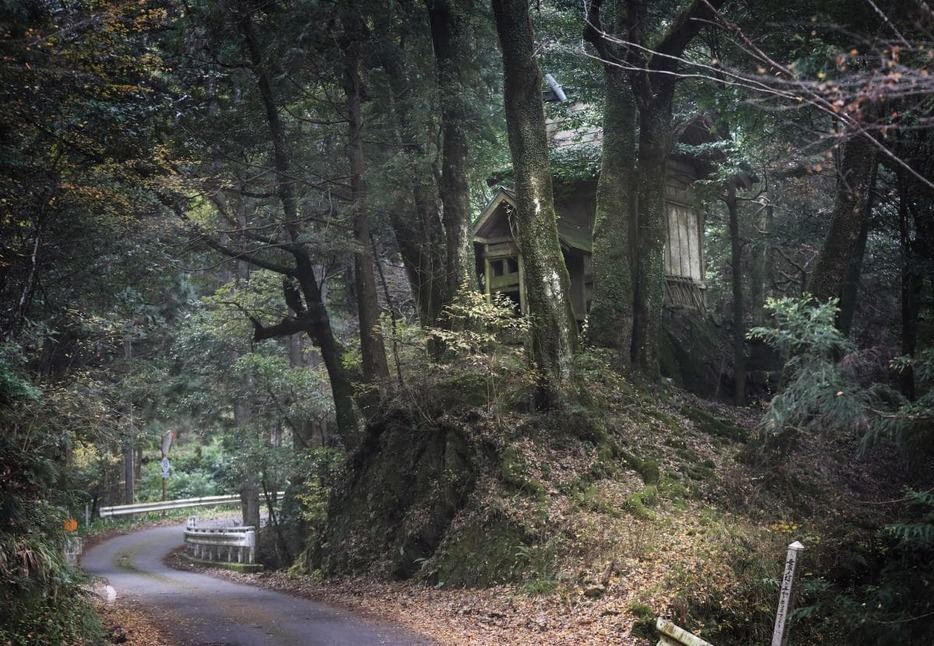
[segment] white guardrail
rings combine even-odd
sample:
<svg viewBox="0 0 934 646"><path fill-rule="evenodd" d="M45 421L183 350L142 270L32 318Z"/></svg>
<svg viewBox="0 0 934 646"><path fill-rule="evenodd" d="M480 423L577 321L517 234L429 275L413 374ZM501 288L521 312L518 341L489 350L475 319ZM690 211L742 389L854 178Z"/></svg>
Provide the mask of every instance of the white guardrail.
<svg viewBox="0 0 934 646"><path fill-rule="evenodd" d="M240 503L241 499L239 494L232 495L210 496L169 501L105 507L100 508L100 518L111 517L158 511L182 509L201 506L208 506ZM275 495L280 499L284 496L284 492L279 492Z"/></svg>
<svg viewBox="0 0 934 646"><path fill-rule="evenodd" d="M195 519L190 517L188 526L184 532L187 555L192 558L204 561L253 565L255 561L256 531L252 526L238 526L219 528L197 528Z"/></svg>
<svg viewBox="0 0 934 646"><path fill-rule="evenodd" d="M191 507L239 503L241 499L239 494L234 495L210 496L178 500L105 507L100 508L100 517L111 517L166 510L184 509Z"/></svg>

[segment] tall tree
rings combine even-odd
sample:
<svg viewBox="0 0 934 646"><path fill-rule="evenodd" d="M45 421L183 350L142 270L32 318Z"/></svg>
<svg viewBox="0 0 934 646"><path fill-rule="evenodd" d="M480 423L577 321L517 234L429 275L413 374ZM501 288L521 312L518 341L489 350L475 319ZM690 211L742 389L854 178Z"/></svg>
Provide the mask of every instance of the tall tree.
<svg viewBox="0 0 934 646"><path fill-rule="evenodd" d="M504 96L509 144L515 176L517 204L514 220L516 241L522 258L531 328L530 348L534 364L541 373L542 382L538 392L538 404L544 408L557 404L571 376L571 360L576 341L576 325L568 298L569 278L559 244L548 155L544 110L542 99L542 78L535 53L534 35L527 0L493 0L492 4L502 53L504 77Z"/></svg>
<svg viewBox="0 0 934 646"><path fill-rule="evenodd" d="M666 22L664 32L653 39L650 11L659 16L663 3L650 0L618 0L615 4L617 34L606 32L601 23L602 2L592 2L588 11L585 33L588 41L595 44L603 56L605 66L620 67L625 71L631 95L618 90L619 83L609 86L606 110L628 115L634 102L637 111L638 133L636 148L637 167L633 185L636 207L631 212L634 220L628 227L633 233L635 256L632 260L632 305L631 360L638 369L650 377L658 376L662 309L665 284L663 256L666 227L666 167L676 136L673 120L673 104L677 85L682 76L682 56L699 32L710 23L726 0L695 0ZM605 141L604 146L621 146L618 152L604 151L604 162L631 157L630 141L621 136ZM595 292L605 290L596 283L618 280L612 273L595 274ZM611 198L607 211L620 201L619 196L604 192L603 199ZM595 258L595 268L618 269L621 263L602 264ZM611 162L610 174L620 175ZM627 341L624 335L616 340L623 343Z"/></svg>
<svg viewBox="0 0 934 646"><path fill-rule="evenodd" d="M186 82L192 96L208 105L218 104L221 109L204 112L193 109L183 123L188 129L187 147L220 127L239 136L201 140L211 160L189 174L191 183L210 196L221 186L245 211L225 211L218 200L212 200L217 210L210 216L199 211L199 202L177 206L201 242L227 256L276 273L282 277L282 299L287 309L276 324L265 323L261 312L250 312L256 340L305 333L318 349L329 376L339 436L350 447L356 439L356 418L350 374L343 364L344 349L333 328L324 296L325 275L319 252L323 245L315 228L319 222L343 233L350 227L334 220L333 196L347 198L343 185L325 173L333 163L298 156L294 145L305 121L294 118L287 101L305 97L284 69L282 32L290 27L291 14L275 6L255 7L251 3L234 1L220 8L206 5L190 8L185 31L190 40L179 43L182 60L190 62L190 70L179 69L179 80ZM323 125L314 119L306 128L322 130L323 148L336 140L331 126L340 122L329 112ZM265 137L254 127L257 117L265 124ZM331 74L320 82L340 87ZM215 93L209 86L219 80L225 87ZM210 58L206 65L200 61L205 51ZM224 167L217 168L217 159L224 159ZM334 18L326 11L318 18ZM318 165L302 169L302 163Z"/></svg>
<svg viewBox="0 0 934 646"><path fill-rule="evenodd" d="M374 69L385 70L384 86L378 90L386 99L368 116L371 127L380 129L382 139L393 142L381 152L383 167L374 181L382 182L383 206L388 213L397 245L407 273L421 324L425 325L445 325L446 318L439 315L464 284L470 284L472 260L467 233L470 217L468 182L474 167L468 155L471 143L482 139L489 124L478 119L474 96L483 93L482 60L491 55L477 44L483 41L481 16L473 1L455 3L448 0L430 0L423 3L382 3L373 7L374 46L369 62ZM382 75L373 73L374 87Z"/></svg>
<svg viewBox="0 0 934 646"><path fill-rule="evenodd" d="M836 186L827 231L806 289L819 299L840 298L841 309L837 324L847 331L852 321L863 253L867 240L872 193L878 165L883 164L929 188L934 188L933 180L918 171L899 149L897 132L922 132L931 128L929 100L933 85L924 53L931 50L930 35L925 27L934 15L924 3L893 4L828 2L816 7L810 2L765 3L766 21L760 13L739 15L734 23L719 14L716 19L731 36L744 64L728 71L730 86L745 86L756 108L807 113L816 144L835 150ZM787 25L787 30L801 37L777 40L767 38L762 25L772 32L776 23Z"/></svg>
<svg viewBox="0 0 934 646"><path fill-rule="evenodd" d="M442 146L440 175L437 181L442 208L446 247L446 297L442 307L452 301L454 294L468 281L468 246L467 231L470 218L468 198L468 160L469 110L466 99L468 58L466 50L469 44L467 30L472 2L455 4L452 0L426 0L434 56L440 108Z"/></svg>
<svg viewBox="0 0 934 646"><path fill-rule="evenodd" d="M362 104L365 92L360 72L363 47L369 36L363 17L356 6L344 6L340 16L342 32L339 44L343 60L342 84L346 101L346 118L348 126L347 148L350 191L351 220L355 239L354 254L354 280L358 309L363 377L366 382L385 381L389 376L389 368L382 336L372 250L371 231L368 209L364 153Z"/></svg>
<svg viewBox="0 0 934 646"><path fill-rule="evenodd" d="M0 114L0 300L6 304L0 311L0 341L16 339L31 320L45 322L48 342L54 345L67 340L62 327L76 322L72 287L96 281L100 288L87 294L114 292L100 284L132 265L124 265L121 230L146 225L143 218L154 211L145 191L151 180L165 170L162 152L155 144L166 103L156 80L157 56L146 52L143 42L161 23L150 18L145 7L126 7L120 3L100 2L91 7L69 7L57 12L39 2L5 7L0 32L0 102L5 107ZM81 257L83 264L70 266L70 259ZM114 232L98 236L92 232L105 230Z"/></svg>
<svg viewBox="0 0 934 646"><path fill-rule="evenodd" d="M637 254L635 223L636 131L636 105L622 61L625 52L616 41L610 39L601 27L601 0L595 0L589 4L584 33L585 39L595 47L603 63L605 86L602 157L598 182L593 238L594 289L589 318L589 338L596 345L613 349L621 368L631 366L634 301L634 260ZM625 12L617 11L613 33L620 33L625 26Z"/></svg>
<svg viewBox="0 0 934 646"><path fill-rule="evenodd" d="M845 300L845 310L841 309L837 324L843 333L848 333L855 303L855 297L844 298L847 294L847 286L858 282L859 270L854 270L862 260L871 209L871 195L875 182L878 156L876 147L865 135L848 138L841 145L838 153L837 176L834 206L830 218L830 226L808 282L808 293L822 302L830 299Z"/></svg>
<svg viewBox="0 0 934 646"><path fill-rule="evenodd" d="M746 335L742 272L742 242L740 230L739 202L737 195L737 178L731 178L727 181L726 194L723 199L727 210L729 225L731 280L733 315L732 327L733 337L734 393L734 402L738 407L746 404L746 360L745 339Z"/></svg>

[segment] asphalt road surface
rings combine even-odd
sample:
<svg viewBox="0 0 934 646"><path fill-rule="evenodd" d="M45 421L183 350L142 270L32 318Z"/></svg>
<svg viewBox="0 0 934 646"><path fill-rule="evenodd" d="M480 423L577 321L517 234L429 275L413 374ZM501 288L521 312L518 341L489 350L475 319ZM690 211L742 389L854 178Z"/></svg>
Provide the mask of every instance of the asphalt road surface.
<svg viewBox="0 0 934 646"><path fill-rule="evenodd" d="M389 646L429 646L434 643L399 629L380 625L357 618L345 611L291 596L200 574L172 569L163 564L164 557L183 544L183 525L149 529L107 540L90 549L81 559L81 564L88 573L105 578L116 591L117 597L136 602L184 646Z"/></svg>

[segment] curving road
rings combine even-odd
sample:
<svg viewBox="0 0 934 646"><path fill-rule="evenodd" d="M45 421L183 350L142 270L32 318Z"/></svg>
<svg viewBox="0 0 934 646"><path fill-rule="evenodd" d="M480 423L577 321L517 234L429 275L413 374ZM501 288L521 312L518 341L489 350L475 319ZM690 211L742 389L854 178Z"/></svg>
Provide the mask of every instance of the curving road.
<svg viewBox="0 0 934 646"><path fill-rule="evenodd" d="M361 620L344 611L299 598L200 574L172 569L163 564L164 557L183 544L183 526L168 526L149 529L110 539L88 550L81 560L83 568L91 574L106 578L119 597L137 602L184 646L429 646L434 643L400 630Z"/></svg>

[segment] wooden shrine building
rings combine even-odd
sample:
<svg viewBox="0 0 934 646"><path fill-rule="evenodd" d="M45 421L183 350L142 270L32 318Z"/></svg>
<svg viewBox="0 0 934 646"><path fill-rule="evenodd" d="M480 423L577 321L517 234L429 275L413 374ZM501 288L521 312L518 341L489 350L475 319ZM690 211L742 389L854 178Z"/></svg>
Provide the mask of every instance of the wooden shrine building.
<svg viewBox="0 0 934 646"><path fill-rule="evenodd" d="M696 205L691 186L699 174L692 164L674 158L669 161L667 184L667 234L664 252L664 269L666 277L665 305L705 311L705 280L703 246L703 217ZM512 299L523 313L527 312L522 260L512 232L512 214L517 206L513 190L499 187L472 227L472 237L479 276L486 294L504 293ZM570 278L570 300L576 318L582 322L589 309L593 291L592 250L592 234L596 201L596 180L590 180L556 192L555 201L559 239Z"/></svg>

